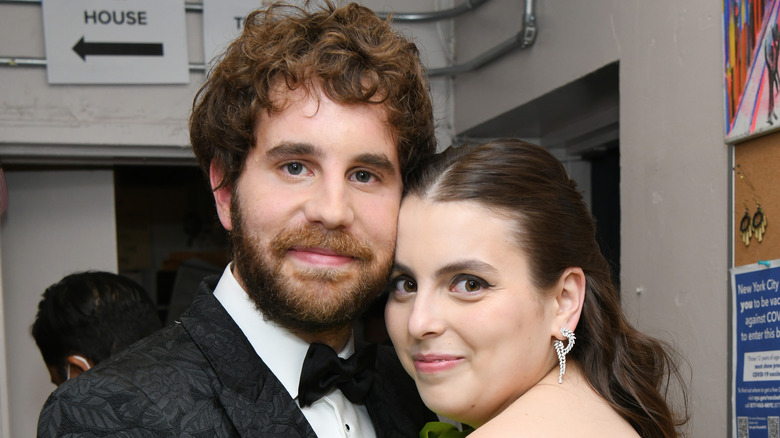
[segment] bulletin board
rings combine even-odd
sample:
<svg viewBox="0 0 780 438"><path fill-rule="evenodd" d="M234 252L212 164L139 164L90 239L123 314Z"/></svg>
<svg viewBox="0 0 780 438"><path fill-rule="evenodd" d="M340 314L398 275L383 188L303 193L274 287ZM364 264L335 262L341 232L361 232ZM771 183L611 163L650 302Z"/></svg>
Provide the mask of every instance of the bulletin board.
<svg viewBox="0 0 780 438"><path fill-rule="evenodd" d="M771 438L780 436L780 345L780 133L771 133L734 146L734 218L734 266L731 270L731 347L731 420L732 430L730 436L736 438Z"/></svg>
<svg viewBox="0 0 780 438"><path fill-rule="evenodd" d="M735 146L734 169L734 266L741 266L780 258L780 133L771 133ZM745 245L744 236L741 231L746 223L746 211L750 221L750 228L755 223L760 224L759 204L766 223L765 230L761 236L756 235L755 230L747 240L749 244Z"/></svg>

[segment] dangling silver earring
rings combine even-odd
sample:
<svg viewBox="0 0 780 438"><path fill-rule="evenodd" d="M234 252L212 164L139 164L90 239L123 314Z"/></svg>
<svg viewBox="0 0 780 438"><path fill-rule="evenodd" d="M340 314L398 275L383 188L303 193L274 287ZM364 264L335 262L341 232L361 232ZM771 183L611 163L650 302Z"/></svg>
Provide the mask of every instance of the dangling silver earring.
<svg viewBox="0 0 780 438"><path fill-rule="evenodd" d="M560 368L558 381L562 384L562 378L565 373L566 365L566 360L565 356L569 353L573 346L575 342L575 337L574 332L569 329L565 327L561 327L561 332L568 340L568 344L564 347L563 341L557 340L554 341L554 347L556 351L558 357Z"/></svg>

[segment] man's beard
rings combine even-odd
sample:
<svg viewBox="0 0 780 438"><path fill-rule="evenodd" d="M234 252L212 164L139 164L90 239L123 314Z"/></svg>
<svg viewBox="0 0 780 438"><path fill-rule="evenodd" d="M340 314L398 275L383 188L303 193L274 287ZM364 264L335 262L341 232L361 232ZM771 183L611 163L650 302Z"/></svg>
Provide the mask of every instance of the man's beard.
<svg viewBox="0 0 780 438"><path fill-rule="evenodd" d="M352 323L382 290L390 273L393 253L393 248L373 248L366 242L360 242L344 231L328 231L314 224L284 229L267 244L263 243L258 233L246 229L240 201L234 191L231 202L233 261L252 301L265 318L293 331L313 334L341 328ZM293 247L308 248L321 248L334 251L340 255L352 257L357 266L346 269L311 268L307 269L284 262L288 251Z"/></svg>

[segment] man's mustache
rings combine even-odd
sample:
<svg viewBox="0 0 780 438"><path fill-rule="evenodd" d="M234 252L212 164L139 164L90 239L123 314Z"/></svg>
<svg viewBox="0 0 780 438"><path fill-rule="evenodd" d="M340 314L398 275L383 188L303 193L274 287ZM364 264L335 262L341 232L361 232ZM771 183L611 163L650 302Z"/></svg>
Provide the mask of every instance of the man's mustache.
<svg viewBox="0 0 780 438"><path fill-rule="evenodd" d="M341 256L350 257L362 262L371 261L374 256L371 247L365 242L359 240L347 232L338 230L332 231L324 230L320 227L315 225L306 225L298 227L287 228L274 238L271 244L271 249L276 257L283 257L291 248L318 248L332 251Z"/></svg>

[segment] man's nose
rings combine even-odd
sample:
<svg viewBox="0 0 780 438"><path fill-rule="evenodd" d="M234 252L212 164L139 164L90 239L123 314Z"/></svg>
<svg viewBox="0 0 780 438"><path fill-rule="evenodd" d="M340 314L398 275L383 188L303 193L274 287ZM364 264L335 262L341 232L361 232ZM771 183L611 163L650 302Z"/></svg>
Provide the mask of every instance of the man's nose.
<svg viewBox="0 0 780 438"><path fill-rule="evenodd" d="M347 228L354 222L354 212L350 193L347 181L343 178L329 177L331 178L324 178L316 183L315 188L311 192L304 209L305 216L309 222L320 223L327 229Z"/></svg>

